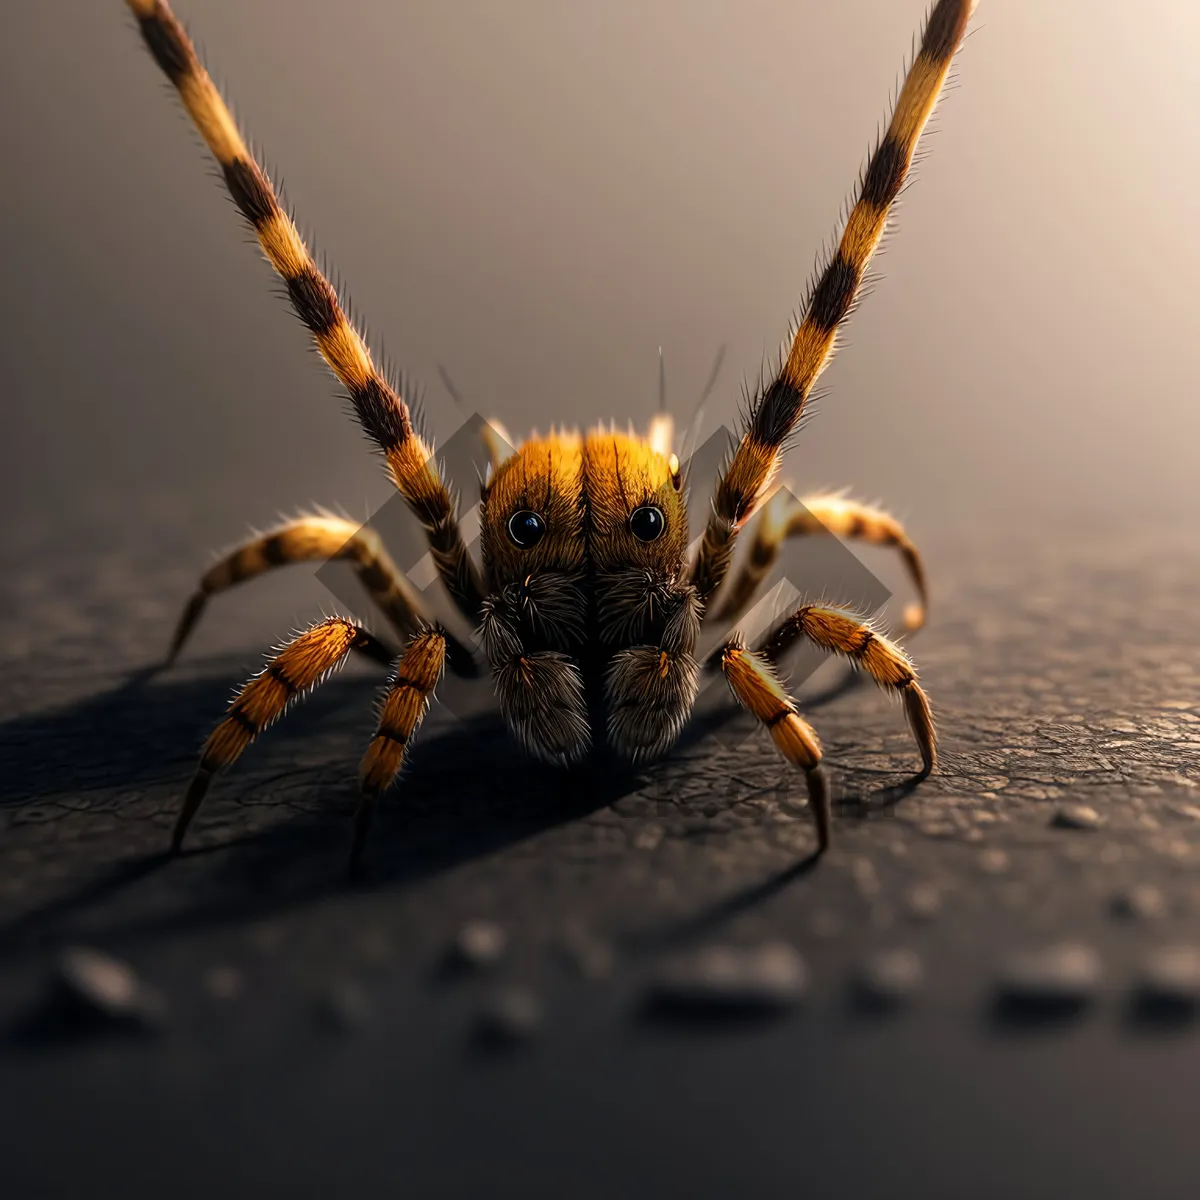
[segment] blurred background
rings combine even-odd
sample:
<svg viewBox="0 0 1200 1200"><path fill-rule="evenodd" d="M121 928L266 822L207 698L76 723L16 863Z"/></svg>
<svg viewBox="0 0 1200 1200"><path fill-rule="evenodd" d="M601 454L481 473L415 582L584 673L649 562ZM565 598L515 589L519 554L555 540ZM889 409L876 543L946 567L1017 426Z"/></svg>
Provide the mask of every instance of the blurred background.
<svg viewBox="0 0 1200 1200"><path fill-rule="evenodd" d="M329 256L387 357L425 383L429 429L445 437L459 416L435 372L444 363L469 405L520 430L554 421L643 418L656 400L657 348L663 346L672 407L689 413L720 343L730 347L705 423L734 419L741 385L776 350L886 108L923 5L865 0L564 4L532 1L329 5L315 0L185 0L177 8L317 248ZM918 537L944 526L1153 518L1195 508L1200 346L1193 329L1200 251L1187 200L1200 186L1200 79L1194 63L1200 13L1189 5L984 0L887 249L876 263L883 280L855 318L825 382L832 392L788 461L796 486L849 485L898 509ZM340 503L365 514L389 492L218 183L178 104L143 50L122 3L18 3L7 12L0 61L5 271L0 356L6 367L3 499L9 510L49 506L60 519L141 521L140 497L188 507L201 551L304 501Z"/></svg>

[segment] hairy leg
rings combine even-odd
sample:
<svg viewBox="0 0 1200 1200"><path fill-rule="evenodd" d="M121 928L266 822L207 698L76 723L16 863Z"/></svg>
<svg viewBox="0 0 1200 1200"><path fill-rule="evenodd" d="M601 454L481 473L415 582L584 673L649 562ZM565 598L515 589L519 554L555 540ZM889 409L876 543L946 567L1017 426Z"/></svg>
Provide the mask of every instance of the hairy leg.
<svg viewBox="0 0 1200 1200"><path fill-rule="evenodd" d="M206 741L199 764L178 815L171 842L172 853L179 850L188 827L218 770L232 765L251 742L286 711L290 705L341 665L352 650L369 646L378 640L346 618L336 617L323 620L295 638L271 658L265 667L240 689L229 706L227 714Z"/></svg>
<svg viewBox="0 0 1200 1200"><path fill-rule="evenodd" d="M346 520L321 514L297 518L242 543L222 557L203 575L178 622L167 657L168 664L174 661L199 620L210 596L278 568L293 563L336 559L349 561L367 592L400 636L406 638L426 623L417 594L392 561L374 531Z"/></svg>
<svg viewBox="0 0 1200 1200"><path fill-rule="evenodd" d="M360 765L359 774L361 794L356 816L350 863L352 873L359 867L378 797L394 783L406 760L408 746L428 711L429 702L446 662L447 643L444 631L428 629L418 633L411 639L388 684L380 705L377 729Z"/></svg>
<svg viewBox="0 0 1200 1200"><path fill-rule="evenodd" d="M805 775L811 812L817 835L819 851L823 852L830 842L831 803L828 779L821 762L821 747L815 731L797 713L794 703L763 656L733 641L722 647L720 663L726 679L736 699L767 728L777 748L787 761L800 768Z"/></svg>
<svg viewBox="0 0 1200 1200"><path fill-rule="evenodd" d="M923 776L936 766L936 735L929 699L919 684L915 665L902 648L864 622L840 610L821 605L808 604L803 606L775 626L758 649L765 660L774 666L798 640L803 639L826 650L843 655L858 669L863 670L881 687L898 692L903 701L907 720L921 754Z"/></svg>
<svg viewBox="0 0 1200 1200"><path fill-rule="evenodd" d="M867 268L886 231L890 211L908 176L917 144L935 106L977 0L937 0L926 23L920 45L897 98L887 129L870 156L836 249L813 284L775 378L763 388L749 408L740 442L719 480L691 578L706 606L728 572L736 537L765 498L785 448L798 427L813 386L833 356L839 331L860 297Z"/></svg>
<svg viewBox="0 0 1200 1200"><path fill-rule="evenodd" d="M471 620L477 620L482 599L481 583L457 522L455 496L442 478L432 450L418 434L402 392L377 366L362 334L348 316L338 292L315 263L290 214L284 209L268 176L249 149L229 109L199 59L191 42L166 0L127 0L151 55L178 92L186 110L218 164L231 197L252 228L269 263L283 281L293 310L310 332L323 359L346 390L359 423L384 454L391 479L425 529L439 575L458 608Z"/></svg>
<svg viewBox="0 0 1200 1200"><path fill-rule="evenodd" d="M918 602L906 606L903 615L904 628L911 633L925 625L928 608L927 582L922 557L899 521L883 510L834 494L809 495L797 499L781 488L765 505L747 556L740 569L723 587L709 620L733 622L746 610L777 559L784 540L791 537L831 535L850 540L861 540L871 544L897 547L918 595Z"/></svg>

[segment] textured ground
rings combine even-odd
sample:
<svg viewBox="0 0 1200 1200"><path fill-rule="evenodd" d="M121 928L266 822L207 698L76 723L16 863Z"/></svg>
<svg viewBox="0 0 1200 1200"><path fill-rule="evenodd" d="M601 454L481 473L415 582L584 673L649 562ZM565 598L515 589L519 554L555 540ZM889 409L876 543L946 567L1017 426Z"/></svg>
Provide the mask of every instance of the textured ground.
<svg viewBox="0 0 1200 1200"><path fill-rule="evenodd" d="M160 853L200 741L267 638L307 612L275 580L225 599L180 667L148 681L135 673L157 655L198 564L194 538L164 514L153 539L91 546L64 563L34 531L9 553L0 736L0 1087L7 1196L74 1196L101 1181L126 1193L451 1196L770 1195L1192 1195L1199 1165L1200 1021L1164 1022L1132 1003L1141 963L1155 946L1200 942L1200 659L1193 641L1200 552L1193 537L1046 535L1040 548L947 537L931 548L938 598L932 626L911 643L941 720L943 768L904 795L914 756L899 711L871 687L839 691L836 669L811 678L804 691L837 777L836 847L816 866L797 787L763 738L710 727L637 779L573 778L524 765L493 728L432 719L406 785L383 810L363 884L343 883L355 765L370 727L373 671L352 665L267 738L209 795L185 857L165 864ZM812 971L807 1002L775 1019L703 1022L645 1016L645 980L690 945L791 942ZM169 1015L156 1036L48 1033L39 1019L51 964L70 942L119 953L165 996ZM1050 1021L996 1007L996 980L1009 954L1066 940L1086 943L1104 969L1089 1002L1069 1019ZM871 1017L848 1001L848 982L864 959L895 946L917 952L926 982L900 1013ZM470 1035L479 1006L497 983L529 989L543 1006L536 1034L513 1055L479 1054ZM462 923L485 916L504 927L510 949L494 970L449 979L437 966ZM1090 805L1098 828L1056 826L1062 804ZM346 994L347 1031L324 1029L321 1005Z"/></svg>

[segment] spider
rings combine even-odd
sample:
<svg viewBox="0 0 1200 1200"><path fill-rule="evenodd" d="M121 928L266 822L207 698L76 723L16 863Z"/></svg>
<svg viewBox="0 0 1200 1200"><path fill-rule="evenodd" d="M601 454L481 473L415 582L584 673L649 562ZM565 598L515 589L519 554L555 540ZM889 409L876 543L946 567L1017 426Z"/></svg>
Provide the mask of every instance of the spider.
<svg viewBox="0 0 1200 1200"><path fill-rule="evenodd" d="M781 657L800 639L844 656L881 686L898 693L921 758L920 779L936 765L936 738L930 705L908 653L872 625L841 609L807 602L780 621L753 648L735 631L701 660L697 647L706 619L737 617L747 606L786 536L828 533L899 547L921 597L904 615L909 630L924 623L926 592L920 557L898 520L837 494L793 499L773 487L782 456L856 299L978 0L936 0L886 127L868 158L835 249L814 278L770 382L763 381L746 408L740 440L721 468L699 546L689 552L685 488L668 415L659 413L644 437L603 428L533 435L513 450L491 435L491 466L481 486L481 566L473 562L459 524L455 494L416 428L399 385L386 378L249 147L166 0L127 0L151 55L166 74L219 166L227 188L369 438L383 455L387 474L423 527L438 575L455 607L477 631L477 649L429 613L372 531L326 514L297 518L237 547L207 571L180 619L166 662L174 661L211 595L286 563L347 559L404 645L396 652L357 623L340 615L318 622L281 647L239 691L206 743L174 828L171 847L176 853L211 781L296 700L357 651L392 668L379 704L377 728L361 763L350 867L359 866L378 797L396 781L444 669L469 677L490 674L502 717L521 748L537 759L571 767L600 749L634 765L663 755L675 744L691 714L703 671L721 671L737 701L760 721L785 759L803 772L819 853L830 843L831 793L818 739L776 674ZM736 537L773 495L750 550L743 566L731 573Z"/></svg>

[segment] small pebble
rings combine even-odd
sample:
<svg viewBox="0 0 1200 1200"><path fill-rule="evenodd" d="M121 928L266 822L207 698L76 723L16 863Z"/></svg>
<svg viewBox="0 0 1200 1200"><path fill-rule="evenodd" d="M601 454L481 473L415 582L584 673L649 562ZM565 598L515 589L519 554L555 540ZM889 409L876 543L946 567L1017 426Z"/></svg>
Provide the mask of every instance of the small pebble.
<svg viewBox="0 0 1200 1200"><path fill-rule="evenodd" d="M494 966L502 959L507 949L508 940L505 931L496 923L486 920L474 920L465 924L457 934L452 949L452 957L459 965L476 969Z"/></svg>
<svg viewBox="0 0 1200 1200"><path fill-rule="evenodd" d="M350 1032L362 1027L369 1019L371 1008L370 1001L363 989L353 982L343 981L333 985L320 996L317 1003L317 1017L326 1028L338 1032Z"/></svg>
<svg viewBox="0 0 1200 1200"><path fill-rule="evenodd" d="M750 948L717 945L709 946L665 965L651 983L648 998L652 1009L669 1012L766 1014L791 1008L803 1000L808 988L809 974L806 963L794 948L784 943L774 942Z"/></svg>
<svg viewBox="0 0 1200 1200"><path fill-rule="evenodd" d="M165 1004L157 992L142 982L130 964L95 948L77 946L66 949L59 958L56 972L60 998L74 1015L101 1019L116 1024L149 1027L159 1024L165 1016Z"/></svg>
<svg viewBox="0 0 1200 1200"><path fill-rule="evenodd" d="M1149 954L1142 966L1137 985L1137 996L1143 1007L1173 1012L1180 1015L1193 1013L1200 1008L1200 948L1188 945L1160 947Z"/></svg>
<svg viewBox="0 0 1200 1200"><path fill-rule="evenodd" d="M934 919L941 911L942 901L940 892L933 884L921 883L912 887L905 896L905 906L909 914L913 919L925 921Z"/></svg>
<svg viewBox="0 0 1200 1200"><path fill-rule="evenodd" d="M1111 904L1112 914L1116 917L1135 920L1155 920L1164 917L1168 911L1166 898L1160 889L1150 884L1138 884L1117 893L1113 898Z"/></svg>
<svg viewBox="0 0 1200 1200"><path fill-rule="evenodd" d="M1004 850L992 847L984 850L980 853L978 861L980 869L987 874L998 875L1007 871L1010 864L1009 856Z"/></svg>
<svg viewBox="0 0 1200 1200"><path fill-rule="evenodd" d="M853 980L854 995L860 1004L873 1009L894 1009L908 1003L920 989L924 980L923 965L918 955L913 950L899 948L882 951L868 958L860 967Z"/></svg>
<svg viewBox="0 0 1200 1200"><path fill-rule="evenodd" d="M496 992L485 1004L479 1013L476 1025L477 1038L487 1044L495 1046L509 1046L526 1041L533 1037L541 1027L543 1014L540 999L527 988L509 987Z"/></svg>
<svg viewBox="0 0 1200 1200"><path fill-rule="evenodd" d="M1012 1006L1067 1011L1083 1008L1094 998L1101 982L1102 968L1099 956L1092 947L1079 943L1063 943L1042 949L1020 953L1010 958L1002 969L999 981L999 993L1001 1001Z"/></svg>
<svg viewBox="0 0 1200 1200"><path fill-rule="evenodd" d="M1070 803L1058 806L1050 820L1053 827L1064 829L1087 831L1099 829L1105 822L1096 810L1087 805Z"/></svg>
<svg viewBox="0 0 1200 1200"><path fill-rule="evenodd" d="M635 848L640 850L651 851L657 848L663 839L664 831L661 826L652 824L639 829L634 837L633 843Z"/></svg>

